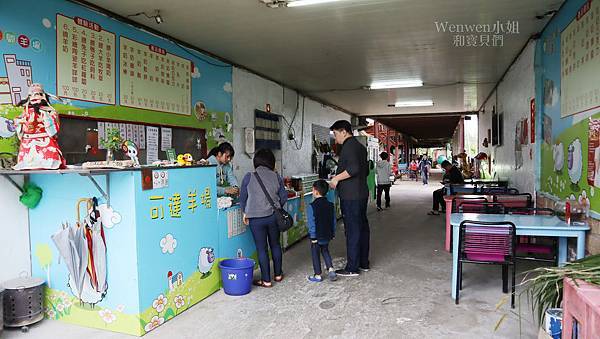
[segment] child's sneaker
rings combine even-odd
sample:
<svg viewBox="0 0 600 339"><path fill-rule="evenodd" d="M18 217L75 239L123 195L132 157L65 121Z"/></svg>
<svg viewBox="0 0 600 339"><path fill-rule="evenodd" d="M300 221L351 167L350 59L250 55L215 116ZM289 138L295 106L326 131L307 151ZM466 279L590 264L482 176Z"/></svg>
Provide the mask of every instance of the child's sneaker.
<svg viewBox="0 0 600 339"><path fill-rule="evenodd" d="M330 281L336 281L337 279L337 275L335 271L335 270L332 269L334 268L330 268L328 273L328 277Z"/></svg>
<svg viewBox="0 0 600 339"><path fill-rule="evenodd" d="M313 282L322 282L323 279L322 278L320 275L312 275L307 277L308 281Z"/></svg>

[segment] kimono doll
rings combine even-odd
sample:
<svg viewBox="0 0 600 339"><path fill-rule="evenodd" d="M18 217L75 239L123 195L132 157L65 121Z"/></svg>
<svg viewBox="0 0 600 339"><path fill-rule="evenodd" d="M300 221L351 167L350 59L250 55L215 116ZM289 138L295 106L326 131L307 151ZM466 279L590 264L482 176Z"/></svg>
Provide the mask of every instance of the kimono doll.
<svg viewBox="0 0 600 339"><path fill-rule="evenodd" d="M15 119L15 125L20 143L17 165L13 167L16 170L41 169L55 169L66 168L66 162L59 147L57 140L57 136L59 129L59 119L58 114L49 103L49 96L44 91L40 84L33 84L29 89L28 97L18 104L21 106L24 105L24 110L22 114Z"/></svg>

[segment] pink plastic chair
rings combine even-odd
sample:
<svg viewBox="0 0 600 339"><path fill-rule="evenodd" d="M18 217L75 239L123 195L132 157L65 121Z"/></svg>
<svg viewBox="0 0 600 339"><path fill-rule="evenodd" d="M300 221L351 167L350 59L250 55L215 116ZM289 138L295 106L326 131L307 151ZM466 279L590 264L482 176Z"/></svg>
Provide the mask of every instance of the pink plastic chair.
<svg viewBox="0 0 600 339"><path fill-rule="evenodd" d="M558 249L556 238L552 238L553 243L549 245L532 243L532 239L536 237L522 236L519 239L516 250L517 254L517 259L524 260L529 260L546 262L550 262L557 265L557 247ZM555 216L555 210L548 208L511 208L508 212L509 214L530 215L538 215ZM549 256L552 258L549 259L537 257L536 255L542 255ZM521 254L527 254L525 255L519 255Z"/></svg>
<svg viewBox="0 0 600 339"><path fill-rule="evenodd" d="M501 203L508 208L531 208L533 204L532 198L531 194L527 193L522 194L506 195L498 195L494 196L494 202Z"/></svg>
<svg viewBox="0 0 600 339"><path fill-rule="evenodd" d="M468 213L491 214L504 214L505 210L504 205L500 203L480 202L472 203L474 202L462 202L458 207L458 211L461 213Z"/></svg>
<svg viewBox="0 0 600 339"><path fill-rule="evenodd" d="M451 213L459 212L459 206L465 203L488 203L488 199L485 197L464 197L459 195L452 198L452 206ZM453 236L453 232L451 231L450 220L450 215L449 211L446 211L446 225L448 246L448 251L452 252Z"/></svg>
<svg viewBox="0 0 600 339"><path fill-rule="evenodd" d="M458 212L458 210L459 206L465 203L487 203L488 199L484 197L463 197L457 196L453 199L452 208L452 212Z"/></svg>
<svg viewBox="0 0 600 339"><path fill-rule="evenodd" d="M470 221L466 220L461 223L459 227L458 276L456 289L457 291L455 303L459 305L459 296L462 289L462 267L463 263L485 264L492 265L502 265L502 270L503 292L507 294L508 267L512 266L511 303L511 307L515 308L515 286L516 266L515 259L516 237L516 228L514 224L510 222L492 222Z"/></svg>

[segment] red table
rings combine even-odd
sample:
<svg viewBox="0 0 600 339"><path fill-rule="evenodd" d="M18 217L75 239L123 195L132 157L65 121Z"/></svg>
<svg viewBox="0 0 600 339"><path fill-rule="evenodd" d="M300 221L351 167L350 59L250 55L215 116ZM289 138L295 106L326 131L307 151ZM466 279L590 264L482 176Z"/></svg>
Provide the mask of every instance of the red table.
<svg viewBox="0 0 600 339"><path fill-rule="evenodd" d="M493 199L493 195L483 195L461 194L455 195L445 195L444 198L446 207L445 220L446 224L445 245L445 250L450 252L452 232L452 228L450 222L450 218L452 211L452 205L453 199L457 197L470 199L475 198L486 198L490 203Z"/></svg>

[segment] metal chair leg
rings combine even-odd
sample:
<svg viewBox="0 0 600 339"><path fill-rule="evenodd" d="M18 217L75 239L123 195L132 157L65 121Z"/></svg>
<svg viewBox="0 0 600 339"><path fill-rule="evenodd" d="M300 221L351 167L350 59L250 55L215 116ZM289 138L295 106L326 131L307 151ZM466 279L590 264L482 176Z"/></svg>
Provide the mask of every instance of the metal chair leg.
<svg viewBox="0 0 600 339"><path fill-rule="evenodd" d="M462 277L462 264L459 259L457 271L458 277L456 284L456 293L455 304L458 305L459 303L460 288Z"/></svg>
<svg viewBox="0 0 600 339"><path fill-rule="evenodd" d="M515 289L516 271L516 263L513 263L512 268L512 287L511 304L511 308L515 309Z"/></svg>
<svg viewBox="0 0 600 339"><path fill-rule="evenodd" d="M502 289L503 293L508 293L508 265L504 264L503 266L502 264Z"/></svg>
<svg viewBox="0 0 600 339"><path fill-rule="evenodd" d="M459 280L459 290L462 290L463 289L463 285L462 281L463 283L462 275L463 277L462 267L462 263L460 263L459 266L459 273L460 271Z"/></svg>

